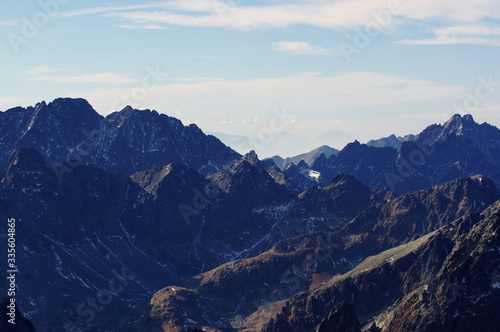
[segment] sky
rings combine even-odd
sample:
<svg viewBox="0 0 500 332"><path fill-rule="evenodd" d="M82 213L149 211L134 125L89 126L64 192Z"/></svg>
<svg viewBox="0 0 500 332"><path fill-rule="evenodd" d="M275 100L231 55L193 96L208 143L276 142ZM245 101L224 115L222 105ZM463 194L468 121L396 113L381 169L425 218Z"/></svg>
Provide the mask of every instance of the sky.
<svg viewBox="0 0 500 332"><path fill-rule="evenodd" d="M4 1L0 13L0 111L16 106L27 106L61 97L86 98L102 116L118 111L127 105L155 110L180 119L184 124L195 123L204 131L217 134L241 153L254 148L262 158L277 154L285 156L306 152L321 143L340 149L354 137L363 142L390 135L416 134L430 124L444 122L455 113L473 115L477 122L487 122L500 127L500 2L496 0L360 0L340 1L306 0L298 1L232 0L111 1L40 0L36 1Z"/></svg>

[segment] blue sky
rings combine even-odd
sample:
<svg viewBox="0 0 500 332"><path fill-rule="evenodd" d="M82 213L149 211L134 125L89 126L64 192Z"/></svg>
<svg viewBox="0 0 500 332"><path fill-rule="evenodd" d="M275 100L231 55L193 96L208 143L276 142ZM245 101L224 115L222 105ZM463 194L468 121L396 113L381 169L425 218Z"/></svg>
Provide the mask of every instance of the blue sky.
<svg viewBox="0 0 500 332"><path fill-rule="evenodd" d="M42 0L38 1L8 2L0 12L0 111L17 105L28 106L43 100L49 101L61 96L86 98L100 114L106 115L129 104L138 108L149 108L179 118L185 123L196 123L205 131L261 138L262 156L269 156L281 149L273 138L287 133L311 138L311 144L317 144L314 138L335 129L349 134L323 143L339 148L354 136L364 141L393 133L399 135L418 132L430 123L441 123L454 113L470 113L480 122L489 122L500 127L500 5L497 0L466 1L462 0L423 1L393 0L327 1L319 0L289 1L198 0L156 1L102 1ZM286 119L276 125L277 112L289 114ZM286 155L307 147L295 146L281 154Z"/></svg>

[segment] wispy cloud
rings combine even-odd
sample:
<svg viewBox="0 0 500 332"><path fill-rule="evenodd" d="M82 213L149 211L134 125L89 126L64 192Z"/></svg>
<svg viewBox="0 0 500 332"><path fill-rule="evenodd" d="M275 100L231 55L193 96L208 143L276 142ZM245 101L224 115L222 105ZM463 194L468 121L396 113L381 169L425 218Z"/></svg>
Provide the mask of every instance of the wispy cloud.
<svg viewBox="0 0 500 332"><path fill-rule="evenodd" d="M396 43L410 45L438 45L461 44L471 44L491 46L500 46L500 27L482 26L454 26L435 30L434 31L435 37L433 38L416 40L402 40Z"/></svg>
<svg viewBox="0 0 500 332"><path fill-rule="evenodd" d="M369 17L370 11L380 7L380 5L374 5L367 1L363 0L368 8L351 6L345 3L323 4L314 3L304 4L293 4L266 6L230 6L221 1L197 1L197 6L181 1L176 1L177 7L183 12L167 11L140 11L126 12L118 11L105 14L106 17L127 19L136 22L147 22L199 27L226 27L240 29L247 29L277 27L284 27L296 24L307 24L321 27L332 28L355 24L363 24ZM343 15L346 11L354 15Z"/></svg>
<svg viewBox="0 0 500 332"><path fill-rule="evenodd" d="M91 74L76 76L44 76L29 78L26 80L31 81L50 81L62 83L90 83L113 84L125 84L135 82L136 80L130 78L124 77L118 74L114 73L99 73L95 74Z"/></svg>
<svg viewBox="0 0 500 332"><path fill-rule="evenodd" d="M117 6L111 6L99 7L85 8L69 11L65 11L58 14L58 17L63 18L68 18L85 15L93 14L97 14L115 11L122 11L142 9L165 7L166 3L161 4L147 4L139 5Z"/></svg>
<svg viewBox="0 0 500 332"><path fill-rule="evenodd" d="M223 1L211 0L179 0L168 2L168 11L125 11L116 10L105 14L106 17L127 19L136 22L160 23L187 26L222 27L241 29L280 27L302 24L332 29L347 28L364 25L369 22L374 20L378 12L388 9L388 0L319 1L295 2L276 5L258 5L246 6L241 4L233 6ZM435 20L442 22L476 22L489 18L499 18L497 0L482 0L479 5L477 1L465 0L442 0L438 2L434 0L423 0L416 2L395 0L401 9L394 17L403 20L414 20L418 21Z"/></svg>
<svg viewBox="0 0 500 332"><path fill-rule="evenodd" d="M364 26L370 22L377 21L377 15L382 11L387 11L390 3L386 0L294 1L287 3L268 5L245 5L239 1L235 2L219 0L173 0L156 3L134 5L93 7L61 12L57 17L64 18L93 14L101 14L105 17L123 21L113 26L123 29L143 29L156 30L165 29L164 24L197 27L218 27L238 29L283 28L295 25L306 25L337 30ZM497 0L480 0L480 2L469 0L424 0L418 1L394 0L400 9L392 15L390 24L393 29L401 24L411 24L417 22L439 22L450 27L434 30L435 38L413 40L405 39L397 42L401 44L420 45L455 44L469 44L499 46L500 42L494 27L484 34L460 33L450 31L454 28L466 25L474 27L483 25L489 20L500 19ZM275 44L275 50L292 54L326 54L333 51L319 47L293 42L296 44ZM12 22L0 22L0 26L11 25Z"/></svg>
<svg viewBox="0 0 500 332"><path fill-rule="evenodd" d="M311 45L311 44L306 42L288 41L282 41L273 43L273 50L278 52L282 52L291 54L296 55L320 55L337 54L338 51L318 46Z"/></svg>
<svg viewBox="0 0 500 332"><path fill-rule="evenodd" d="M162 26L158 25L130 25L124 24L122 25L116 25L117 28L126 29L139 29L156 30L162 30L166 29Z"/></svg>
<svg viewBox="0 0 500 332"><path fill-rule="evenodd" d="M35 66L33 68L23 72L21 72L21 74L26 75L34 75L51 73L56 72L61 70L62 69L48 67L46 66Z"/></svg>

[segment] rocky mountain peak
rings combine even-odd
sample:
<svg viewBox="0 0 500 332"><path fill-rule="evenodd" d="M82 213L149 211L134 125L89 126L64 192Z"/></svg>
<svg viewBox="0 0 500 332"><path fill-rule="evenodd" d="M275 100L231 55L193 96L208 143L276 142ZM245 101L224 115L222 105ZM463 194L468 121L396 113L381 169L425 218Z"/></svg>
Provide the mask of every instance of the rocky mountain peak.
<svg viewBox="0 0 500 332"><path fill-rule="evenodd" d="M40 101L42 102L37 103L34 108L37 111L47 106L46 102L44 101Z"/></svg>
<svg viewBox="0 0 500 332"><path fill-rule="evenodd" d="M471 114L467 114L463 116L463 120L466 122L472 122L476 123Z"/></svg>
<svg viewBox="0 0 500 332"><path fill-rule="evenodd" d="M257 165L260 161L258 157L258 156L254 150L251 150L250 152L243 156L242 160L244 160L251 164L252 165Z"/></svg>
<svg viewBox="0 0 500 332"><path fill-rule="evenodd" d="M73 121L91 121L95 122L101 119L103 117L98 114L88 102L87 100L80 98L58 98L48 104L44 102L38 103L35 107L35 109L46 109L50 114L58 116L68 120L73 119Z"/></svg>
<svg viewBox="0 0 500 332"><path fill-rule="evenodd" d="M444 124L443 133L448 134L464 135L464 130L469 130L478 126L478 125L470 114L467 114L462 117L461 115L455 114Z"/></svg>
<svg viewBox="0 0 500 332"><path fill-rule="evenodd" d="M188 125L188 128L192 129L195 132L202 132L202 130L194 123L192 123ZM212 135L211 135L207 135L209 136L216 137Z"/></svg>
<svg viewBox="0 0 500 332"><path fill-rule="evenodd" d="M325 165L327 162L327 158L324 153L321 153L315 161L314 161L312 166L310 167L314 167L314 165Z"/></svg>
<svg viewBox="0 0 500 332"><path fill-rule="evenodd" d="M298 168L301 169L308 169L309 167L305 161L303 160L301 160L297 165Z"/></svg>
<svg viewBox="0 0 500 332"><path fill-rule="evenodd" d="M372 149L376 149L376 148L369 146L365 144L361 144L358 140L355 140L355 141L348 144L340 151L338 152L337 157L338 157L342 158L346 156L350 156L354 155L358 157L363 153L367 153L367 151L375 151ZM334 157L333 154L330 158Z"/></svg>
<svg viewBox="0 0 500 332"><path fill-rule="evenodd" d="M131 113L135 111L135 110L132 106L128 105L124 107L120 112L125 113L123 114L130 113Z"/></svg>

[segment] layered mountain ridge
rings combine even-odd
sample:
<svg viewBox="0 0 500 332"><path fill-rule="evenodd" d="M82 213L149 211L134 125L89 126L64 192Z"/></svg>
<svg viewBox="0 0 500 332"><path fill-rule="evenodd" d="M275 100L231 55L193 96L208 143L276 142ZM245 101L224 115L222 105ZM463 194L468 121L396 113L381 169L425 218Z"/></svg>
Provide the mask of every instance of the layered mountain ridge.
<svg viewBox="0 0 500 332"><path fill-rule="evenodd" d="M32 321L37 331L201 331L327 331L333 329L375 331L433 330L466 331L495 315L493 309L479 311L480 306L494 309L498 301L498 278L496 249L498 221L500 136L497 127L476 123L471 116L455 116L443 125L431 125L415 137L401 140L397 149L380 142L381 148L353 142L336 154L326 148L301 157L280 168L270 159L261 161L253 150L242 157L194 125L184 126L179 120L150 110L139 111L129 107L103 118L83 99L57 99L51 103L0 112L0 161L4 167L0 175L0 219L17 219L18 302L25 316ZM5 251L0 251L0 260L6 261Z"/></svg>
<svg viewBox="0 0 500 332"><path fill-rule="evenodd" d="M282 311L283 300L289 297L294 299L294 294L317 287L337 275L351 274L358 269L357 262L364 260L367 256L376 254L393 247L413 241L427 241L425 237L429 234L454 221L483 209L472 202L467 195L476 189L464 191L460 188L477 185L488 199L484 206L488 206L500 198L500 192L482 177L460 179L422 192L418 192L398 197L394 201L394 196L388 195L385 202L376 202L366 210L370 217L365 228L352 230L353 224L349 222L341 231L312 233L302 235L277 242L272 249L258 256L225 264L179 285L165 288L153 296L150 317L155 321L165 323L156 325L150 320L145 324L148 328L161 326L166 331L179 331L185 326L209 327L222 330L234 328L238 330L258 331L269 323L270 314ZM303 325L293 323L268 331L306 331ZM374 209L391 212L392 216L370 213ZM422 218L427 218L427 228L419 228ZM448 202L442 200L445 195L451 197ZM398 223L404 225L407 229L398 229ZM380 236L388 232L390 240ZM431 272L422 270L422 277ZM313 311L307 315L317 316L318 313ZM415 271L401 271L410 275ZM457 209L455 205L460 205L463 209ZM420 207L412 206L417 202ZM419 279L417 274L412 280ZM406 204L405 209L399 204ZM320 315L327 314L321 310ZM214 306L212 300L219 305ZM351 299L343 297L346 301Z"/></svg>

